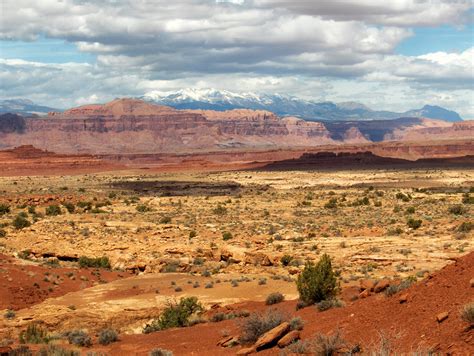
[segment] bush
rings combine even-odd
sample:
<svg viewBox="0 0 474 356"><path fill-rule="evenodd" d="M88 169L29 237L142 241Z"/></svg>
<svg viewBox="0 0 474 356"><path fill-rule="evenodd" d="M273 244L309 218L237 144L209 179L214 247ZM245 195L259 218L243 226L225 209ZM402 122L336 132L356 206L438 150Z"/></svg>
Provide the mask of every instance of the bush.
<svg viewBox="0 0 474 356"><path fill-rule="evenodd" d="M81 268L89 267L110 269L111 266L108 257L104 256L102 257L92 258L84 256L81 256L78 261Z"/></svg>
<svg viewBox="0 0 474 356"><path fill-rule="evenodd" d="M227 212L227 208L226 208L223 206L219 204L214 210L213 208L213 213L217 215L225 215Z"/></svg>
<svg viewBox="0 0 474 356"><path fill-rule="evenodd" d="M7 236L7 234L5 230L1 228L0 229L0 238L3 238Z"/></svg>
<svg viewBox="0 0 474 356"><path fill-rule="evenodd" d="M295 317L291 319L289 323L290 325L290 329L293 330L302 330L304 326L304 324L303 320L299 317Z"/></svg>
<svg viewBox="0 0 474 356"><path fill-rule="evenodd" d="M280 262L281 262L283 266L288 266L291 262L293 260L293 256L289 255L290 254L286 254L284 255L280 258Z"/></svg>
<svg viewBox="0 0 474 356"><path fill-rule="evenodd" d="M308 262L296 281L301 300L308 304L312 304L335 297L338 291L337 279L333 270L330 255L324 254L316 265L311 262Z"/></svg>
<svg viewBox="0 0 474 356"><path fill-rule="evenodd" d="M253 344L263 334L281 324L286 319L281 312L275 310L271 310L262 315L255 313L251 314L241 325L242 332L238 340L243 344Z"/></svg>
<svg viewBox="0 0 474 356"><path fill-rule="evenodd" d="M151 351L149 355L152 356L173 356L173 352L165 349L158 348L151 350Z"/></svg>
<svg viewBox="0 0 474 356"><path fill-rule="evenodd" d="M414 282L414 280L412 279L406 279L399 284L397 285L390 285L384 292L387 297L389 297L397 293L402 290L406 289L411 286Z"/></svg>
<svg viewBox="0 0 474 356"><path fill-rule="evenodd" d="M33 356L33 354L29 347L25 345L19 345L18 347L13 349L9 351L7 355L10 356Z"/></svg>
<svg viewBox="0 0 474 356"><path fill-rule="evenodd" d="M24 217L19 215L13 220L12 224L17 230L21 230L22 229L30 226L32 224Z"/></svg>
<svg viewBox="0 0 474 356"><path fill-rule="evenodd" d="M462 308L461 315L462 320L469 323L470 325L474 327L474 302L473 302L466 305Z"/></svg>
<svg viewBox="0 0 474 356"><path fill-rule="evenodd" d="M67 203L63 204L67 211L72 214L73 213L75 212L75 205L71 203Z"/></svg>
<svg viewBox="0 0 474 356"><path fill-rule="evenodd" d="M313 347L312 346L313 352L317 355L321 355L330 356L338 354L340 350L346 346L346 343L339 332L337 332L333 335L324 335L320 334L315 337L312 343Z"/></svg>
<svg viewBox="0 0 474 356"><path fill-rule="evenodd" d="M196 297L187 297L185 298L181 298L179 303L175 303L169 302L167 307L163 311L159 318L154 320L151 324L147 324L142 333L149 333L175 327L183 327L188 326L189 320L192 315L203 311L203 308Z"/></svg>
<svg viewBox="0 0 474 356"><path fill-rule="evenodd" d="M276 292L269 294L266 299L266 305L271 305L279 303L283 301L284 299L284 295L279 292Z"/></svg>
<svg viewBox="0 0 474 356"><path fill-rule="evenodd" d="M0 204L0 216L10 213L10 207L8 205L4 204Z"/></svg>
<svg viewBox="0 0 474 356"><path fill-rule="evenodd" d="M36 323L32 323L28 325L26 330L21 332L19 337L20 343L27 343L34 344L47 343L49 342L49 338L47 334L47 331L40 326Z"/></svg>
<svg viewBox="0 0 474 356"><path fill-rule="evenodd" d="M93 344L92 343L90 336L85 332L81 330L74 330L70 332L69 332L67 336L68 340L69 343L78 346L85 347L89 347Z"/></svg>
<svg viewBox="0 0 474 356"><path fill-rule="evenodd" d="M118 335L116 331L112 329L104 329L100 331L98 340L101 345L107 345L114 342L118 341Z"/></svg>
<svg viewBox="0 0 474 356"><path fill-rule="evenodd" d="M411 218L407 220L407 225L408 227L416 230L417 229L422 226L422 220L418 219L415 219Z"/></svg>
<svg viewBox="0 0 474 356"><path fill-rule="evenodd" d="M319 311L325 311L335 307L340 307L344 306L344 303L343 302L335 298L333 299L324 300L316 304L317 307Z"/></svg>
<svg viewBox="0 0 474 356"><path fill-rule="evenodd" d="M9 309L8 308L4 315L5 318L9 320L13 319L14 317L15 319L16 314L13 310Z"/></svg>
<svg viewBox="0 0 474 356"><path fill-rule="evenodd" d="M148 212L152 210L149 206L142 204L138 205L136 207L137 212L142 212L140 213Z"/></svg>
<svg viewBox="0 0 474 356"><path fill-rule="evenodd" d="M227 231L226 231L222 233L222 237L224 241L226 241L232 239L233 237L231 233Z"/></svg>
<svg viewBox="0 0 474 356"><path fill-rule="evenodd" d="M171 217L165 216L161 218L160 221L161 224L170 224L172 222Z"/></svg>
<svg viewBox="0 0 474 356"><path fill-rule="evenodd" d="M453 205L449 207L448 212L455 215L463 215L467 210L462 205L458 204L457 205Z"/></svg>
<svg viewBox="0 0 474 356"><path fill-rule="evenodd" d="M58 345L52 344L48 344L48 346L45 346L40 349L38 353L38 356L80 356L80 352L71 350L68 350Z"/></svg>
<svg viewBox="0 0 474 356"><path fill-rule="evenodd" d="M332 198L323 206L327 209L336 209L337 207L337 200L336 198Z"/></svg>
<svg viewBox="0 0 474 356"><path fill-rule="evenodd" d="M408 207L405 212L407 214L414 214L415 212L415 208L413 207Z"/></svg>
<svg viewBox="0 0 474 356"><path fill-rule="evenodd" d="M49 216L56 216L61 214L61 210L59 206L57 205L49 205L46 209L45 213Z"/></svg>
<svg viewBox="0 0 474 356"><path fill-rule="evenodd" d="M472 222L464 222L459 225L457 230L460 232L469 232L473 229L474 223Z"/></svg>

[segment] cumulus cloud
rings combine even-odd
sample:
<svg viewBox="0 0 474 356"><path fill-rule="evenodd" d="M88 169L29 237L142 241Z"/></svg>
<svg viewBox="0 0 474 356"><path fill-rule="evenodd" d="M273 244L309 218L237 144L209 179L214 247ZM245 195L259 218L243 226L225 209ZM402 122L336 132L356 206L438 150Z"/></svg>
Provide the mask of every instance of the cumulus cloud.
<svg viewBox="0 0 474 356"><path fill-rule="evenodd" d="M322 99L344 97L346 93L359 92L363 101L364 87L385 87L386 94L394 84L413 95L430 88L441 93L447 90L468 91L473 74L473 49L458 53L437 52L418 56L405 56L394 54L395 48L405 39L413 35L412 26L432 26L444 24L462 24L467 21L465 17L471 6L470 1L458 0L396 0L385 2L374 0L293 1L273 0L184 0L172 2L168 0L40 0L3 0L0 26L0 39L34 41L43 37L62 39L76 45L78 50L96 55L96 63L75 63L57 64L8 60L0 61L1 94L8 97L21 96L55 103L62 106L94 100L103 101L117 96L138 95L151 90L168 90L185 87L213 87L238 91L276 91ZM441 100L444 96L432 96Z"/></svg>

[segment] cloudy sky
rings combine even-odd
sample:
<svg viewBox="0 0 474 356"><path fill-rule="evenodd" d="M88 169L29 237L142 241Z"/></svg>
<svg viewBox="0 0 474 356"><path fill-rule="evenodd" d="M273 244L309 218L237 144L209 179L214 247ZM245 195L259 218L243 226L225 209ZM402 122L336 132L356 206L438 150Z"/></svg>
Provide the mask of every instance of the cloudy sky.
<svg viewBox="0 0 474 356"><path fill-rule="evenodd" d="M466 119L474 119L474 12L471 0L309 0L303 1L263 0L55 0L0 0L0 97L5 98L28 98L38 103L61 108L92 102L104 102L116 97L139 96L154 90L165 91L191 87L224 89L239 92L284 93L318 101L358 101L377 109L404 111L430 103L456 110Z"/></svg>

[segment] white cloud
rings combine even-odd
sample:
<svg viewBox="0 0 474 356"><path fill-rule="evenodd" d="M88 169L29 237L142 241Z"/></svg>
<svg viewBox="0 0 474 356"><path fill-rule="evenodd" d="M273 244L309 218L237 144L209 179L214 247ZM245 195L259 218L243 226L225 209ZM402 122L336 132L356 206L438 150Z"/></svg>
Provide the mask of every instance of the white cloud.
<svg viewBox="0 0 474 356"><path fill-rule="evenodd" d="M418 56L394 55L395 48L414 32L408 27L420 25L463 24L471 1L457 0L397 0L389 1L369 0L297 1L263 0L184 0L172 2L167 0L145 1L119 0L3 0L0 38L32 40L41 36L62 39L75 44L79 51L96 54L97 62L92 65L83 63L52 64L10 59L0 61L0 93L5 97L29 97L44 103L50 102L63 107L97 100L104 101L118 96L139 95L151 90L171 90L186 87L214 87L236 91L284 92L322 100L335 100L348 97L376 106L380 104L401 106L404 100L414 105L426 100L460 105L460 111L470 112L467 104L472 97L473 62L474 52L472 48L461 53L436 52ZM459 93L449 103L447 93ZM394 89L409 94L391 93Z"/></svg>

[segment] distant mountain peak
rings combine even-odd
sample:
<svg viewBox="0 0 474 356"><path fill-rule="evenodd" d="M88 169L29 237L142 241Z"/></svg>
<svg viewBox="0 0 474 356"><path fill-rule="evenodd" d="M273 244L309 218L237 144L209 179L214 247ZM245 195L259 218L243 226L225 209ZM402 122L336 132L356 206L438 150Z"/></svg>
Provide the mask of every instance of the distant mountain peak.
<svg viewBox="0 0 474 356"><path fill-rule="evenodd" d="M375 111L363 104L352 101L337 103L329 102L317 102L283 94L269 94L249 92L242 92L238 93L225 90L220 90L213 88L188 88L174 91L152 91L145 94L142 99L162 105L170 106L179 109L190 109L223 111L235 109L246 109L270 111L280 116L295 116L310 121L327 120L325 121L346 120L360 121L365 120L388 120L403 117L422 117L452 121L462 121L461 117L455 112L433 105L426 105L422 108L401 113L386 111Z"/></svg>

